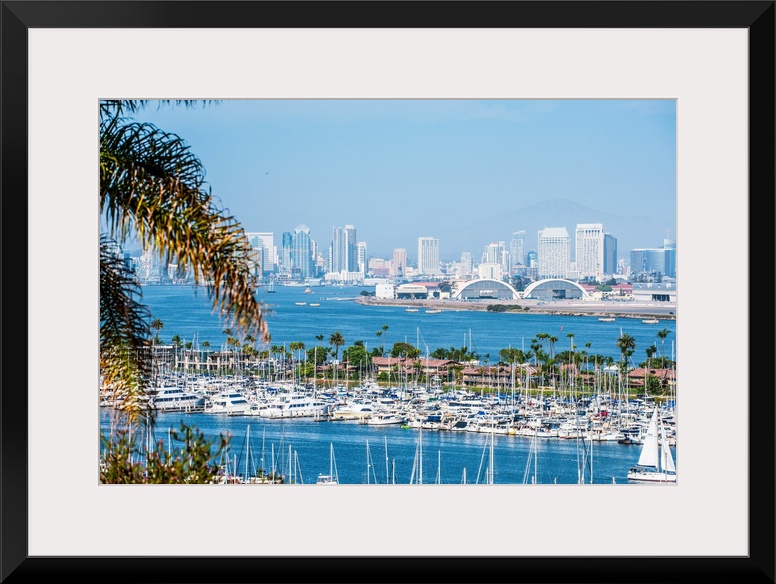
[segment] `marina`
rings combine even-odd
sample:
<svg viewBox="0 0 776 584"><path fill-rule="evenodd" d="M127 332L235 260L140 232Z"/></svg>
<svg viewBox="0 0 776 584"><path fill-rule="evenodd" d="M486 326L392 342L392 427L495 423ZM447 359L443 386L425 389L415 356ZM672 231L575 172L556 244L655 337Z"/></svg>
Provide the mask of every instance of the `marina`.
<svg viewBox="0 0 776 584"><path fill-rule="evenodd" d="M675 462L677 443L676 383L672 371L662 372L664 388L655 399L637 388L649 372L636 366L643 359L634 356L628 379L618 373L617 363L622 355L615 342L626 330L640 351L674 357L675 320L664 320L663 336L641 319L621 319L611 324L592 317L494 314L486 311L445 310L426 321L422 313L408 314L400 306L365 306L354 302L360 288L315 289L320 306L313 321L299 299L306 292L294 287L276 287L273 313L268 318L274 346L268 357L232 361L229 372L223 365L228 344L216 345L215 338L224 337L223 326L211 312L205 295L183 287L149 287L143 291L154 315L164 321L168 336L177 335L193 350L209 340L210 358L190 360L182 349L162 345L170 361L157 381L161 395L188 395L198 398L178 408L165 407L157 400L154 444L182 421L197 428L215 443L221 433L232 437L220 481L229 484L264 484L269 475L286 484L326 484L416 484L424 479L445 484L636 484L641 450L651 439L650 421L655 411L660 411L662 439ZM312 378L299 375L305 349L333 350L326 341L336 329L345 339L343 350L360 343L386 355L395 342L418 348L417 360L376 359L369 369L323 366ZM503 363L504 349L530 346L543 341L567 345L573 352L598 347L601 366L568 370L559 368L551 384L540 383L538 361ZM435 347L456 346L449 334L456 329L461 338L457 345L472 347L476 359L462 364L429 357ZM101 428L105 432L112 428L115 403L102 399ZM329 465L337 451L337 479ZM375 471L377 459L384 468L380 474ZM526 475L528 462L537 468Z"/></svg>

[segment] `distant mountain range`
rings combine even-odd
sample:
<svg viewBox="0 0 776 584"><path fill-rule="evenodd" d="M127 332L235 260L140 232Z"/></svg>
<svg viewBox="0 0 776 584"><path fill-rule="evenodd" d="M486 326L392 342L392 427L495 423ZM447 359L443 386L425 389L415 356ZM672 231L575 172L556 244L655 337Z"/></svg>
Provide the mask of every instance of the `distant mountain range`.
<svg viewBox="0 0 776 584"><path fill-rule="evenodd" d="M526 251L536 251L538 244L538 230L549 227L565 227L571 238L573 255L576 225L582 223L601 223L605 233L611 233L617 240L619 258L628 258L628 253L631 249L661 247L668 231L668 239L675 239L675 224L668 225L661 223L656 217L642 216L624 216L611 211L601 211L564 199L557 199L540 202L517 210L502 210L478 221L462 225L454 234L448 234L441 243L443 256L447 257L443 248L472 252L476 261L486 245L496 241L505 241L508 245L514 232L522 230L526 232Z"/></svg>

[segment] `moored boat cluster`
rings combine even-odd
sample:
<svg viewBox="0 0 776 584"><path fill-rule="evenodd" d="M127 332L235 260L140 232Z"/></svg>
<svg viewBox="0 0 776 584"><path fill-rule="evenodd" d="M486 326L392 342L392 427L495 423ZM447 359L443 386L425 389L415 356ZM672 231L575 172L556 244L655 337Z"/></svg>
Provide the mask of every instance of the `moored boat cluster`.
<svg viewBox="0 0 776 584"><path fill-rule="evenodd" d="M299 383L258 381L248 376L210 376L178 374L162 377L149 397L148 407L160 412L197 412L235 416L256 416L269 419L308 418L323 422L351 421L368 425L397 425L404 428L459 432L477 432L542 438L581 439L596 441L614 441L624 444L642 444L655 404L652 398L644 397L636 399L616 394L593 393L580 396L570 391L545 388L541 391L521 388L480 392L464 388L427 387L422 385L383 386L369 380L352 387L339 386L320 388ZM673 404L667 400L659 404L669 443L676 445L675 414ZM101 406L121 406L104 394Z"/></svg>

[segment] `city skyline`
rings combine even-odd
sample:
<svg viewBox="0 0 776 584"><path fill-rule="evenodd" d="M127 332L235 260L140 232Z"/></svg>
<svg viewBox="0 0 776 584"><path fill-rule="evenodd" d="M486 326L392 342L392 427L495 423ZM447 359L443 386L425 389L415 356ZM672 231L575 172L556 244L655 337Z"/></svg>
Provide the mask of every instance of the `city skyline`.
<svg viewBox="0 0 776 584"><path fill-rule="evenodd" d="M395 248L417 249L417 237L430 233L440 240L440 260L457 261L465 251L476 253L494 240L511 241L513 232L526 231L525 252L538 247L538 231L559 225L573 231L577 223L601 223L620 243L620 249L659 247L664 239L675 239L676 213L676 117L674 100L229 100L190 107L152 102L134 116L139 121L147 121L186 140L207 169L206 179L217 201L240 221L247 232L274 232L277 245L282 234L304 225L323 251L329 247L331 228L354 224L371 257L391 258Z"/></svg>

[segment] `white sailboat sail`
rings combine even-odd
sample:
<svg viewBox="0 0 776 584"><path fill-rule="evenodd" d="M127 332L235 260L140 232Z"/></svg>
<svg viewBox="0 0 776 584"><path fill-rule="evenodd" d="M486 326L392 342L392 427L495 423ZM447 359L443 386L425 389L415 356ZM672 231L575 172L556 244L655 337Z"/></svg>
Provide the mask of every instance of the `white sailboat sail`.
<svg viewBox="0 0 776 584"><path fill-rule="evenodd" d="M642 450L637 464L640 466L653 467L657 467L659 463L658 421L658 413L656 408L648 425L647 431L644 438Z"/></svg>
<svg viewBox="0 0 776 584"><path fill-rule="evenodd" d="M660 427L661 439L661 471L674 472L676 471L673 458L665 431L665 429L661 423Z"/></svg>
<svg viewBox="0 0 776 584"><path fill-rule="evenodd" d="M637 482L662 483L676 483L676 469L664 427L659 417L659 409L656 407L650 420L640 456L636 467L629 469L628 479Z"/></svg>

